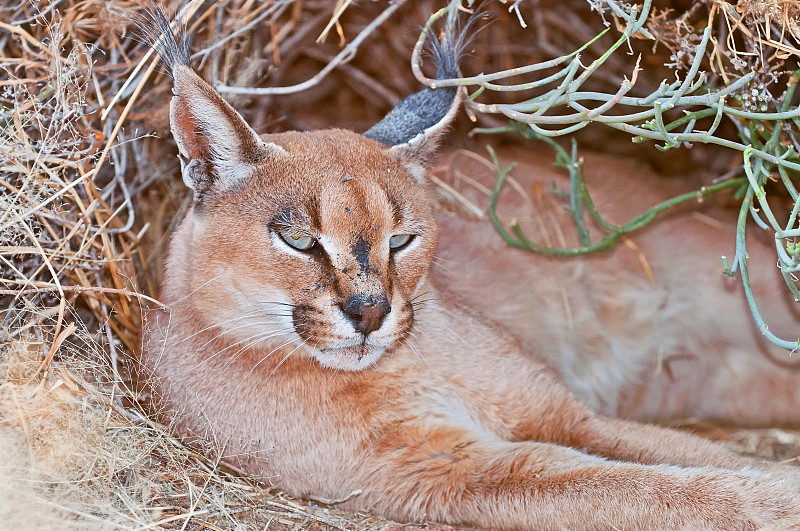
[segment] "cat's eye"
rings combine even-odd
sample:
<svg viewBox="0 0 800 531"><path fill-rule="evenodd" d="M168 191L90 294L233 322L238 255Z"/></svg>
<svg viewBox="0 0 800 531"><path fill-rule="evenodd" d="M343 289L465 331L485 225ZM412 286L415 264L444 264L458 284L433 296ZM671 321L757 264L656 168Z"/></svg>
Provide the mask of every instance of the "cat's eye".
<svg viewBox="0 0 800 531"><path fill-rule="evenodd" d="M396 251L406 246L414 239L414 235L408 234L399 234L391 237L389 241L389 246L392 251Z"/></svg>
<svg viewBox="0 0 800 531"><path fill-rule="evenodd" d="M300 251L307 251L313 248L316 243L316 240L310 236L299 233L295 233L288 231L277 232L283 240L285 242L291 247Z"/></svg>

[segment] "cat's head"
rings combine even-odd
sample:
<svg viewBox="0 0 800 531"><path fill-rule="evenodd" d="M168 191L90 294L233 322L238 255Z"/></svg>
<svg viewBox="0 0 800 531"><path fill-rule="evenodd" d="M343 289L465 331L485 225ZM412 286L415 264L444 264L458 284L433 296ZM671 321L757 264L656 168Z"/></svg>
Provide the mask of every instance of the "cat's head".
<svg viewBox="0 0 800 531"><path fill-rule="evenodd" d="M421 91L401 102L390 114L363 135L344 130L284 133L259 137L237 112L188 66L188 56L178 40L166 54L175 81L171 109L171 129L179 148L184 182L194 191L194 205L173 237L164 289L167 304L190 305L197 327L214 330L240 345L226 356L250 345L269 350L283 345L283 356L293 349L316 359L323 367L360 371L402 342L414 324L414 300L433 260L437 231L425 190L424 163L459 107L456 88ZM438 51L439 78L456 76L459 39L445 38Z"/></svg>

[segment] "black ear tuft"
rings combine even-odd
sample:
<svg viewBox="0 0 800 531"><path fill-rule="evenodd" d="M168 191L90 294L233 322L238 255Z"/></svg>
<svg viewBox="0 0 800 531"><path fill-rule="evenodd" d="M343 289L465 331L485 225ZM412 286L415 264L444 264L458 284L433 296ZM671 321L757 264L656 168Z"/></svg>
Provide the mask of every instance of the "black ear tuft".
<svg viewBox="0 0 800 531"><path fill-rule="evenodd" d="M366 137L380 142L392 148L404 149L411 158L423 159L435 149L437 139L451 122L460 103L457 87L441 87L435 89L429 88L411 95L399 103L386 117L364 133ZM459 28L454 9L448 16L448 21L445 32L441 40L431 40L430 50L437 67L435 79L451 79L459 76L458 63L470 41L471 27L480 15L477 8L464 27Z"/></svg>
<svg viewBox="0 0 800 531"><path fill-rule="evenodd" d="M236 110L222 98L220 94L191 69L187 31L181 22L170 23L169 17L161 6L151 2L145 9L138 23L139 31L161 56L169 68L173 79L173 97L170 103L170 121L171 129L179 151L184 182L195 192L195 199L201 201L218 193L223 193L241 185L253 172L258 163L268 157L279 156L286 152L280 146L262 141Z"/></svg>
<svg viewBox="0 0 800 531"><path fill-rule="evenodd" d="M483 6L479 5L474 10L463 27L459 25L458 11L454 9L448 14L445 32L441 39L430 41L429 49L434 59L437 68L435 79L451 79L459 76L459 61L466 53L467 48L477 33L473 31L473 27L477 20L481 18L486 14L483 10Z"/></svg>
<svg viewBox="0 0 800 531"><path fill-rule="evenodd" d="M159 55L168 68L171 76L178 65L190 67L190 56L189 35L184 24L176 19L176 23L171 23L169 17L163 7L159 4L152 2L145 7L140 15L135 20L137 37L142 41L150 45Z"/></svg>

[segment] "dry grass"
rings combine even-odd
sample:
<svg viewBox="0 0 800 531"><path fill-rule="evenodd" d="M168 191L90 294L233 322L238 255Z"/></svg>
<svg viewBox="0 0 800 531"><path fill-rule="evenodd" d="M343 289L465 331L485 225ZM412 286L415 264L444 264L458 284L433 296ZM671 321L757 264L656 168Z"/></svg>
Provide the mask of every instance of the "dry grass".
<svg viewBox="0 0 800 531"><path fill-rule="evenodd" d="M2 468L0 518L13 529L218 529L309 528L368 529L382 522L365 515L343 515L314 503L287 500L268 486L249 481L215 461L216 449L208 447L202 455L182 444L145 414L147 396L135 390L130 358L138 351L143 304L157 304L157 270L163 256L164 237L177 210L186 201L168 145L149 132L165 133L164 108L169 83L148 59L146 45L125 38L137 7L133 1L116 3L75 1L38 13L29 3L10 7L12 24L0 23L0 161L0 185L0 300L3 304L0 369L0 447L7 457ZM301 15L296 10L263 20L276 26L276 34L307 19L317 21L325 5ZM232 17L220 31L230 31L259 14L248 2L229 6ZM220 48L208 67L223 73L233 69L231 54ZM256 70L241 73L233 82L248 82L261 73ZM141 61L153 82L131 71ZM275 34L267 46L279 44ZM204 21L194 23L199 33Z"/></svg>
<svg viewBox="0 0 800 531"><path fill-rule="evenodd" d="M387 523L369 515L342 514L319 503L287 499L267 484L251 482L216 461L214 447L200 454L173 438L167 429L147 417L147 394L136 390L132 360L139 348L142 308L157 303L158 272L170 228L186 202L165 120L169 81L148 58L147 46L131 39L131 14L140 9L136 1L54 0L48 3L6 2L0 12L0 38L0 366L0 451L6 457L0 471L0 521L10 529L225 529L305 528L372 529ZM313 78L340 50L340 41L349 42L383 11L384 5L318 2L236 0L212 3L189 2L196 65L207 79L230 86L288 86ZM232 99L259 132L338 125L363 130L405 95L417 89L406 64L420 23L439 6L435 1L409 2L394 22L379 28L368 42L370 58L362 54L303 93L251 100L241 95ZM484 35L474 61L492 70L551 52L555 44L542 36L527 48L496 44L498 34L516 31L516 15L500 5L496 21ZM774 13L749 3L756 25ZM793 18L780 27L796 36ZM313 41L326 31L327 41L317 46Z"/></svg>

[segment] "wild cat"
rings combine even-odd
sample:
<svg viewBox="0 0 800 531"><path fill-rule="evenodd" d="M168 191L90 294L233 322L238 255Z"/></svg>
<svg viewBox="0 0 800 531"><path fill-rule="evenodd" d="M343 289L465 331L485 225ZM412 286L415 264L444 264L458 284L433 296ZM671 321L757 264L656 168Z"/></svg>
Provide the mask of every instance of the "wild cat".
<svg viewBox="0 0 800 531"><path fill-rule="evenodd" d="M158 11L152 32L169 39L162 53L175 81L169 116L180 157L184 182L193 190L194 202L171 239L161 298L169 309L151 311L142 359L169 419L182 436L212 438L223 448L225 458L256 477L267 478L294 495L343 500L343 508L372 509L387 517L407 521L431 521L510 529L754 529L768 524L783 529L800 525L800 479L793 469L750 460L689 434L597 415L581 404L537 355L535 344L521 345L468 307L445 301L428 275L437 245L437 228L426 191L425 163L460 105L456 89L424 90L407 98L364 135L339 129L258 136L234 109L190 68L185 38L172 40L166 16ZM451 22L441 41L434 46L438 78L455 77L463 39Z"/></svg>

